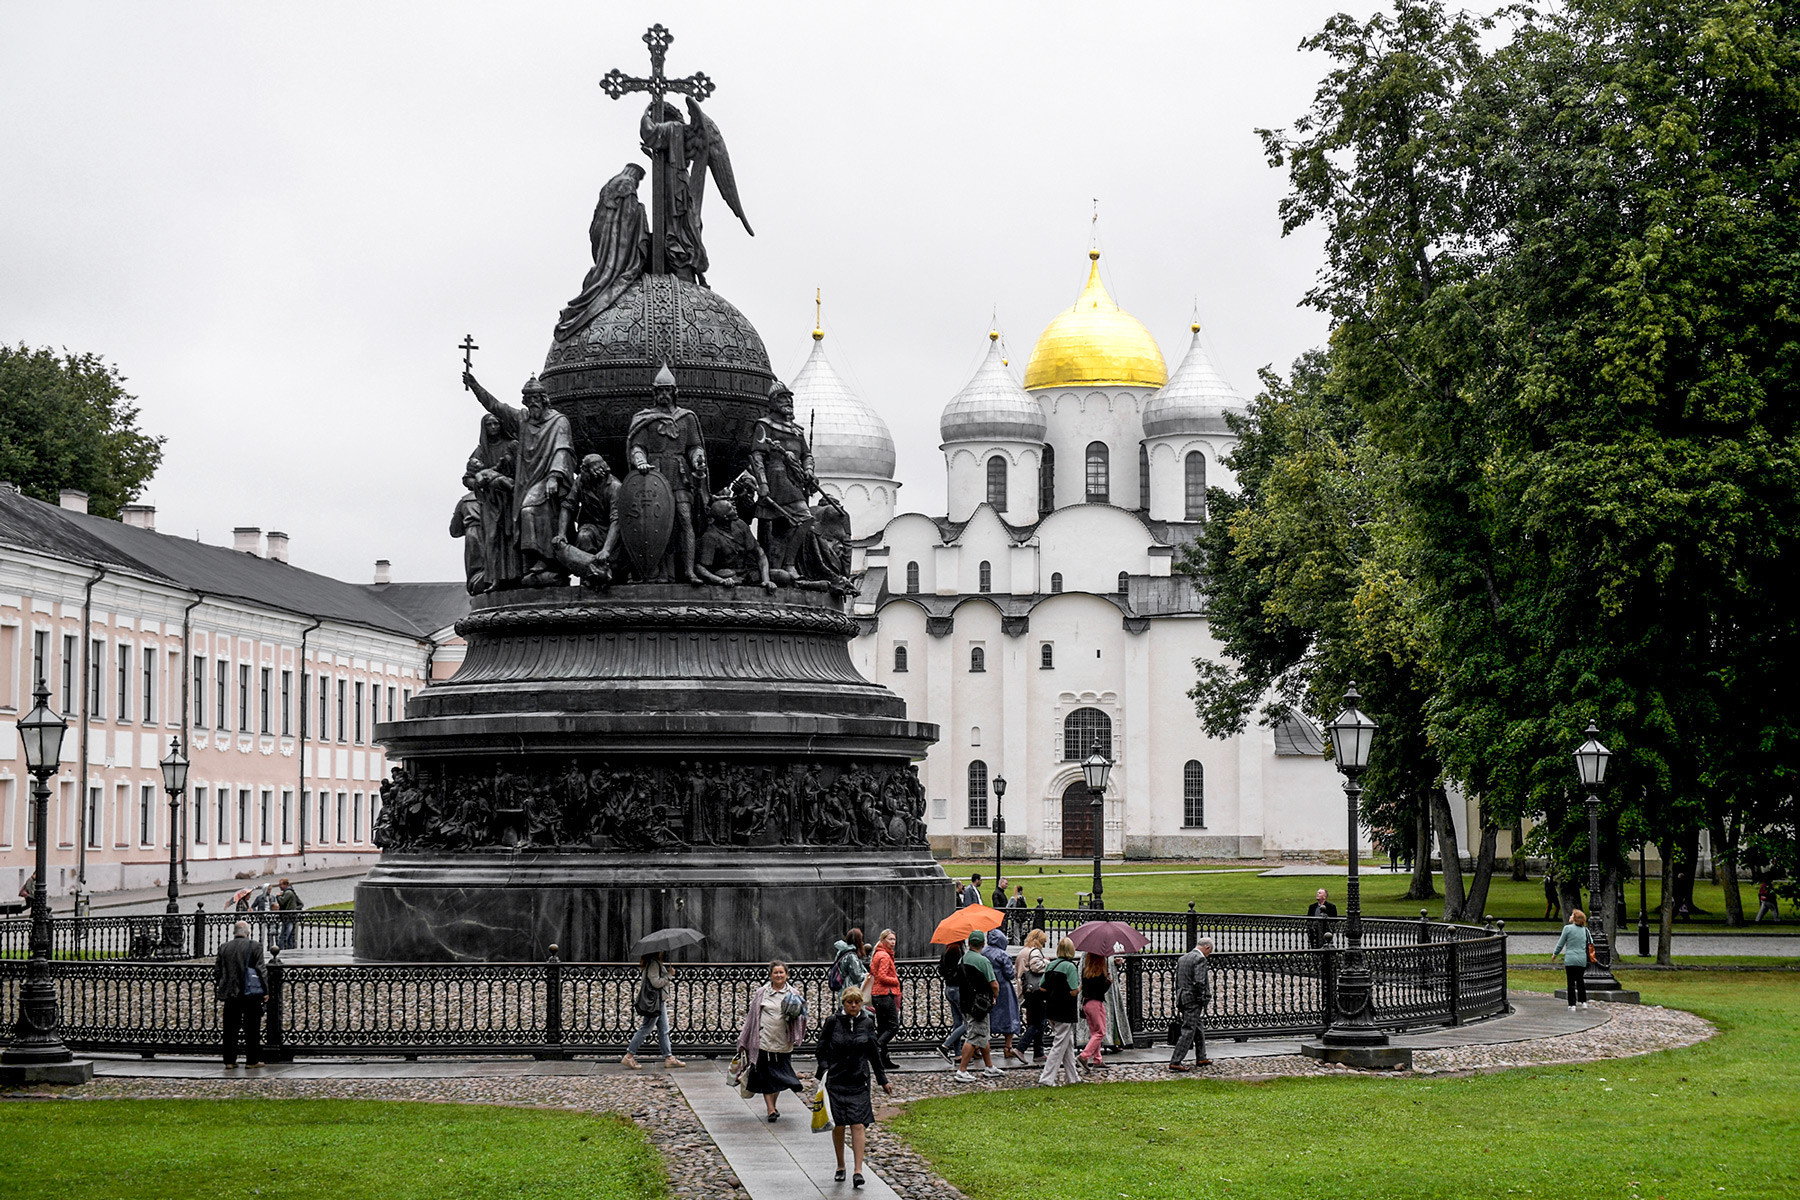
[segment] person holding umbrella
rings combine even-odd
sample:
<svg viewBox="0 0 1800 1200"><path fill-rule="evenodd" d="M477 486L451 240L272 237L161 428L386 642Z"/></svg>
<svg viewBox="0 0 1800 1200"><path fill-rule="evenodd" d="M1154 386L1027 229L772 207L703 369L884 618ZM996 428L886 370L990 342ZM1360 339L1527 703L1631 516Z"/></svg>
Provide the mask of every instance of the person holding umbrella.
<svg viewBox="0 0 1800 1200"><path fill-rule="evenodd" d="M1004 1073L992 1063L990 1019L998 1000L999 984L993 965L983 952L988 934L978 928L970 933L961 966L964 1026L963 1043L957 1070L952 1077L958 1083L974 1083L975 1075L968 1070L977 1052L984 1064L981 1074L988 1077L999 1077Z"/></svg>
<svg viewBox="0 0 1800 1200"><path fill-rule="evenodd" d="M1112 955L1136 953L1148 946L1148 939L1127 923L1116 921L1091 921L1079 926L1070 936L1071 945L1086 954L1081 974L1081 1007L1089 1025L1089 1041L1079 1059L1096 1067L1104 1067L1101 1052L1107 1030L1106 999L1112 985L1108 959Z"/></svg>
<svg viewBox="0 0 1800 1200"><path fill-rule="evenodd" d="M999 927L1005 914L977 903L963 906L939 923L932 936L932 944L946 947L937 965L937 972L944 985L945 997L953 1025L948 1036L940 1047L940 1053L954 1063L958 1058L958 1049L964 1037L968 1014L962 998L962 961L966 954L966 944L969 934L977 930L985 932Z"/></svg>
<svg viewBox="0 0 1800 1200"><path fill-rule="evenodd" d="M639 1026L629 1042L621 1063L629 1069L637 1070L642 1068L636 1056L652 1030L656 1030L665 1068L684 1068L687 1064L672 1053L666 991L673 977L663 958L668 950L696 944L704 940L704 935L688 928L672 928L657 931L635 942L631 951L639 956L640 977L633 1010L639 1019Z"/></svg>
<svg viewBox="0 0 1800 1200"><path fill-rule="evenodd" d="M1074 1027L1077 1011L1076 1005L1080 982L1075 962L1076 949L1071 938L1066 936L1058 942L1056 959L1046 968L1043 985L1043 1007L1052 1041L1049 1055L1039 1079L1041 1086L1058 1086L1059 1082L1080 1083L1078 1059L1074 1046Z"/></svg>
<svg viewBox="0 0 1800 1200"><path fill-rule="evenodd" d="M845 1176L844 1151L845 1130L849 1129L854 1157L854 1188L864 1187L863 1167L867 1125L873 1122L869 1080L871 1069L886 1094L894 1093L882 1060L875 1021L864 1010L864 998L859 988L850 985L843 993L840 1010L825 1021L818 1038L816 1076L823 1079L834 1123L831 1131L837 1166L834 1180L841 1183Z"/></svg>
<svg viewBox="0 0 1800 1200"><path fill-rule="evenodd" d="M790 985L786 964L778 960L770 963L768 980L753 993L737 1046L748 1062L748 1086L750 1091L764 1096L768 1122L773 1123L780 1119L776 1103L782 1091L802 1091L804 1086L795 1073L791 1064L792 1052L806 1036L805 1002L799 991Z"/></svg>

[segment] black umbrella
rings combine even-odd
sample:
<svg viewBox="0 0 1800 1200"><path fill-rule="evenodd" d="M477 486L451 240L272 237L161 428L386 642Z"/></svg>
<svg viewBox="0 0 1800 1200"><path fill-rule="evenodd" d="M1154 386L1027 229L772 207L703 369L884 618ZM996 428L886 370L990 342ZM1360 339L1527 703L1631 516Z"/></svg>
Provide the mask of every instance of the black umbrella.
<svg viewBox="0 0 1800 1200"><path fill-rule="evenodd" d="M684 927L663 929L648 934L633 944L629 951L632 956L639 958L697 944L705 940L705 935L693 929Z"/></svg>

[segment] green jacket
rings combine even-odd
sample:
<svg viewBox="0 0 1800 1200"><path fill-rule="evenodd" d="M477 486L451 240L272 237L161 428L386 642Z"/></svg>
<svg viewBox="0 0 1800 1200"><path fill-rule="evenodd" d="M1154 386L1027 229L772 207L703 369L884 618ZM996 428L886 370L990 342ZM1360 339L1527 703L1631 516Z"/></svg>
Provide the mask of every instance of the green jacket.
<svg viewBox="0 0 1800 1200"><path fill-rule="evenodd" d="M1566 966L1584 966L1587 962L1587 950L1592 941L1591 933L1584 927L1572 923L1564 926L1561 935L1552 955L1560 954Z"/></svg>

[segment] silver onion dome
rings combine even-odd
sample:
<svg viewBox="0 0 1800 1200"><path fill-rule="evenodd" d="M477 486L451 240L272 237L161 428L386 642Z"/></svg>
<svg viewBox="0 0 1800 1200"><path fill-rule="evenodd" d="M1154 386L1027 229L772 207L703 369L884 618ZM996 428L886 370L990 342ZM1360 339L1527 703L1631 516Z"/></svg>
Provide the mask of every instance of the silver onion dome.
<svg viewBox="0 0 1800 1200"><path fill-rule="evenodd" d="M815 459L815 471L822 477L839 476L892 479L896 468L896 448L889 429L876 411L844 382L831 365L823 349L823 332L815 327L813 351L791 384L797 421L807 432Z"/></svg>
<svg viewBox="0 0 1800 1200"><path fill-rule="evenodd" d="M943 410L940 420L940 434L944 442L977 441L1009 441L1040 442L1044 440L1047 426L1042 407L1014 378L1002 356L998 332L990 331L990 347L986 357L971 379Z"/></svg>
<svg viewBox="0 0 1800 1200"><path fill-rule="evenodd" d="M1244 413L1247 407L1245 400L1219 373L1201 342L1198 323L1191 326L1192 338L1187 354L1168 382L1151 397L1143 412L1143 425L1146 438L1175 434L1231 434L1225 419L1226 412Z"/></svg>

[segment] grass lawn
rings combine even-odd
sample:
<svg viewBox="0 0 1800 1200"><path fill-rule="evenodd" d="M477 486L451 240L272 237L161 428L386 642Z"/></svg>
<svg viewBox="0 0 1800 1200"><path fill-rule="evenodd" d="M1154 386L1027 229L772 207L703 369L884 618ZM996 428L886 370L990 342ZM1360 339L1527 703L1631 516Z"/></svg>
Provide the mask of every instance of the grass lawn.
<svg viewBox="0 0 1800 1200"><path fill-rule="evenodd" d="M227 1101L0 1101L0 1191L11 1200L78 1197L88 1200L206 1200L263 1195L273 1200L413 1200L582 1196L660 1198L668 1194L660 1159L642 1132L622 1118L557 1111L443 1104L239 1099Z"/></svg>
<svg viewBox="0 0 1800 1200"><path fill-rule="evenodd" d="M1642 989L1645 1001L1692 1009L1719 1024L1721 1035L1696 1047L1590 1065L1530 1068L1466 1077L1291 1078L1253 1084L1198 1080L1008 1092L1002 1101L982 1093L912 1104L893 1126L973 1200L1058 1196L1059 1200L1138 1200L1203 1197L1340 1199L1348 1195L1430 1198L1593 1195L1620 1198L1795 1197L1800 1190L1800 979L1784 974L1620 972L1627 986ZM1514 986L1550 990L1540 975L1515 973ZM1016 1141L1019 1130L1030 1130L1028 1149Z"/></svg>

